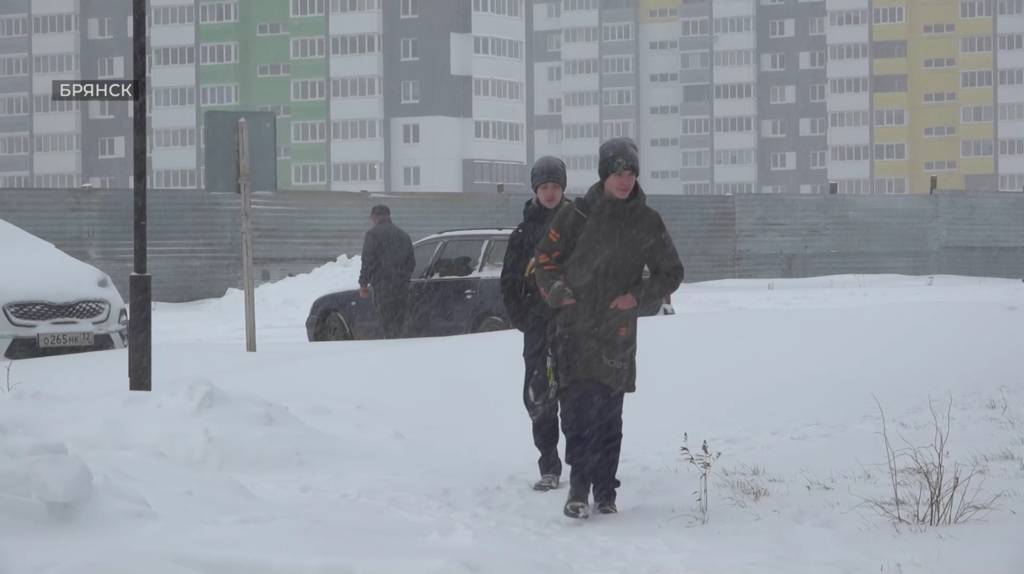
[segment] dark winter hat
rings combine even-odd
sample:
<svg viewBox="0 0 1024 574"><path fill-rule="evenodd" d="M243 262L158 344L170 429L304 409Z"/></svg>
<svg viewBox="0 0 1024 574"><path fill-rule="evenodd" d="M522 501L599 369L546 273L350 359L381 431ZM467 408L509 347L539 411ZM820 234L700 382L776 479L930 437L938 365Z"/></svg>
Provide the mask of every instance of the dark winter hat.
<svg viewBox="0 0 1024 574"><path fill-rule="evenodd" d="M389 207L385 205L381 204L373 207L371 211L371 216L379 216L390 217L391 213Z"/></svg>
<svg viewBox="0 0 1024 574"><path fill-rule="evenodd" d="M561 159L551 156L545 156L538 159L534 164L531 170L531 188L535 194L538 188L545 183L556 183L565 191L567 184L566 165Z"/></svg>
<svg viewBox="0 0 1024 574"><path fill-rule="evenodd" d="M630 170L639 176L639 165L638 148L631 138L621 137L605 141L600 147L599 154L599 176L603 182L609 175L625 170Z"/></svg>

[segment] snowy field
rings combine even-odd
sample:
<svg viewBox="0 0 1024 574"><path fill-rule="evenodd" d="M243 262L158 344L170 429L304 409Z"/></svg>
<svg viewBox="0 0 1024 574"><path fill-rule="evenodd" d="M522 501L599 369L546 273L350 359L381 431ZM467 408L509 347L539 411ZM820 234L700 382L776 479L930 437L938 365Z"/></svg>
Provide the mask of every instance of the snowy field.
<svg viewBox="0 0 1024 574"><path fill-rule="evenodd" d="M520 338L517 332L392 342L306 343L303 321L310 302L323 292L354 286L359 262L342 259L315 272L258 289L258 354L244 353L241 293L233 292L218 300L155 306L154 392L128 393L126 350L17 362L0 380L0 574L368 573L909 573L1022 574L1024 568L1024 282L955 277L846 276L798 280L736 280L684 285L673 299L679 315L641 320L638 393L626 397L618 515L571 521L560 513L568 489L535 493L536 455L521 398ZM884 405L893 441L926 444L931 439L929 398L943 403L953 396L949 458L982 470L982 494L1001 497L984 519L953 527L898 530L863 502L886 496L888 477L875 397ZM699 476L678 454L684 432L721 452L710 483L710 522L701 525L694 496Z"/></svg>

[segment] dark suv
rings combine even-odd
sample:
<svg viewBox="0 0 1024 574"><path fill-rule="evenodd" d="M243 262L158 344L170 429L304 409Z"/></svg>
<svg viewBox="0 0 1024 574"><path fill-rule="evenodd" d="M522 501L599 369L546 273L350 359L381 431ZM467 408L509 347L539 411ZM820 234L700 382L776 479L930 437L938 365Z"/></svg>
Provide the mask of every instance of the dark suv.
<svg viewBox="0 0 1024 574"><path fill-rule="evenodd" d="M414 244L416 266L412 277L405 333L406 337L440 336L502 330L511 327L502 301L500 285L500 273L512 229L501 229L476 229L447 231L421 239ZM307 334L309 341L364 340L384 338L371 300L359 298L358 290L353 289L323 295L313 303L306 321ZM642 303L641 316L674 313L669 302L655 301Z"/></svg>

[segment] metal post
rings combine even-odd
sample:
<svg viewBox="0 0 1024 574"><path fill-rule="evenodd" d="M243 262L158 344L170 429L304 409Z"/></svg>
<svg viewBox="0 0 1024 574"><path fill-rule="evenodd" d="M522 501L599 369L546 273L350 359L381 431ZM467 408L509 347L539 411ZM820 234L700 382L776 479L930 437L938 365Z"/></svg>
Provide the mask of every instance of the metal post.
<svg viewBox="0 0 1024 574"><path fill-rule="evenodd" d="M247 121L242 117L238 122L238 148L239 178L238 182L242 201L242 262L244 282L246 348L247 352L256 352L255 322L255 309L253 260L252 216L251 205L251 186L249 164L249 151Z"/></svg>
<svg viewBox="0 0 1024 574"><path fill-rule="evenodd" d="M130 319L129 324L129 382L131 391L152 391L152 319L151 315L152 285L151 277L147 269L147 100L146 63L147 49L146 10L147 0L133 0L133 73L136 84L136 99L132 102L134 115L133 134L133 162L134 180L133 193L134 215L134 271L130 277L129 288Z"/></svg>

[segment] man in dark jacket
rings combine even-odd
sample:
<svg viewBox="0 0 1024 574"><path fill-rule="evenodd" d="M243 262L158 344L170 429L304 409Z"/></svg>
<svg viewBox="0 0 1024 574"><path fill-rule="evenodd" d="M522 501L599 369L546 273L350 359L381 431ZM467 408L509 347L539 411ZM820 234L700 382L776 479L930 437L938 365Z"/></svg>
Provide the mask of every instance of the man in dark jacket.
<svg viewBox="0 0 1024 574"><path fill-rule="evenodd" d="M373 302L385 337L391 339L401 337L404 326L410 278L415 267L414 251L409 235L391 221L391 210L385 205L376 205L371 212L372 227L365 235L361 258L362 263L359 281L361 297L368 298L372 287Z"/></svg>
<svg viewBox="0 0 1024 574"><path fill-rule="evenodd" d="M563 195L566 184L566 166L560 159L546 156L536 161L531 171L531 186L536 196L526 203L523 213L523 221L510 236L501 274L501 284L503 300L513 325L524 333L523 355L525 364L523 399L532 423L534 442L540 453L538 462L541 479L533 485L535 490L546 492L559 486L562 467L557 448L559 437L557 387L553 370L552 340L554 332L553 313L538 292L531 264L536 247L558 209L568 204Z"/></svg>
<svg viewBox="0 0 1024 574"><path fill-rule="evenodd" d="M636 145L626 137L607 141L599 148L599 181L571 206L559 211L537 249L537 282L549 306L558 310L556 321L562 427L566 438L566 461L571 465L570 492L563 512L574 519L589 517L589 497L592 486L597 513L616 513L616 489L620 484L616 477L622 438L622 410L624 393L635 391L636 367L636 333L639 302L666 297L677 289L683 279L683 266L660 215L646 204L645 195L637 181L639 161ZM650 278L642 279L645 265L650 271Z"/></svg>

